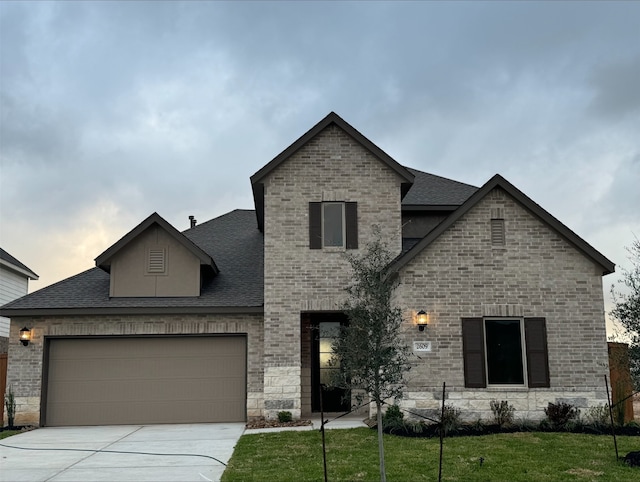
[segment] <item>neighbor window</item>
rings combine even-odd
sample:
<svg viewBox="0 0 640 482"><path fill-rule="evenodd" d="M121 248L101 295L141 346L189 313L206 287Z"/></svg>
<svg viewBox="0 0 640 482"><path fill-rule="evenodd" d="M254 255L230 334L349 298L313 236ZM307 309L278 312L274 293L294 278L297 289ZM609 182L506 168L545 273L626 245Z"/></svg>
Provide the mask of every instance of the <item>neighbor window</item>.
<svg viewBox="0 0 640 482"><path fill-rule="evenodd" d="M334 247L350 249L358 249L357 202L309 202L309 247L312 249L321 249L327 247Z"/></svg>
<svg viewBox="0 0 640 482"><path fill-rule="evenodd" d="M487 373L487 380L489 385L524 385L522 333L520 320L485 320L485 338Z"/></svg>

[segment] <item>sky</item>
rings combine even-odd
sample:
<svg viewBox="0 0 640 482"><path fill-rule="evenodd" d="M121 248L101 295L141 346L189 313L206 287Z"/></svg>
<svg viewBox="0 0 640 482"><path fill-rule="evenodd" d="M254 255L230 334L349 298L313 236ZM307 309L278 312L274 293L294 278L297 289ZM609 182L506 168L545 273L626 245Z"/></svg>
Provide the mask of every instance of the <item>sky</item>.
<svg viewBox="0 0 640 482"><path fill-rule="evenodd" d="M31 292L94 266L94 259L154 211L180 230L188 228L191 214L201 223L237 208L254 208L249 177L330 112L334 111L402 165L479 186L498 172L616 264L618 272L603 279L607 311L611 309L609 288L630 265L625 250L640 234L640 2L231 2L0 2L0 246L41 276L30 284Z"/></svg>

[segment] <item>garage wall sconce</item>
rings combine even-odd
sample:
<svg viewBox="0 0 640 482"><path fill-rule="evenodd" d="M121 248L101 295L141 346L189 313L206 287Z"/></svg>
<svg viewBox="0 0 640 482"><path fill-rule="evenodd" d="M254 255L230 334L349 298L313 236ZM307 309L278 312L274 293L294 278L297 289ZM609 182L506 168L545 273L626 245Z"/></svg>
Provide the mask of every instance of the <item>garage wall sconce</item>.
<svg viewBox="0 0 640 482"><path fill-rule="evenodd" d="M30 344L32 334L31 330L26 327L24 327L24 328L20 330L20 340L23 345L24 346L28 346L29 342Z"/></svg>
<svg viewBox="0 0 640 482"><path fill-rule="evenodd" d="M421 310L417 312L417 323L419 331L424 331L426 326L429 324L429 314L423 310Z"/></svg>

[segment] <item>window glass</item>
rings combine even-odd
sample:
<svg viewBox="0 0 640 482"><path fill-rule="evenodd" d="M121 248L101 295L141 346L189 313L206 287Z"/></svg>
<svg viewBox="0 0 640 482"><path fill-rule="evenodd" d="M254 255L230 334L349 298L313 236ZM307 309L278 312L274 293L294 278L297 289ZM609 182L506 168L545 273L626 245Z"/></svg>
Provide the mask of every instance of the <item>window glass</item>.
<svg viewBox="0 0 640 482"><path fill-rule="evenodd" d="M324 246L344 246L344 203L323 203L323 242Z"/></svg>
<svg viewBox="0 0 640 482"><path fill-rule="evenodd" d="M521 326L520 320L485 320L485 332L487 367L488 383L498 385L515 384L524 385Z"/></svg>

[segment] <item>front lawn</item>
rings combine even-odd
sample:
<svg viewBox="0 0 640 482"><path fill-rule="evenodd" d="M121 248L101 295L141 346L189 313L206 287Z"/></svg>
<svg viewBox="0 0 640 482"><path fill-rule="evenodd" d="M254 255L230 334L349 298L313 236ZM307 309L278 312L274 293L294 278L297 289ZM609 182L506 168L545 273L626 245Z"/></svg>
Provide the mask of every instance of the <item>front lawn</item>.
<svg viewBox="0 0 640 482"><path fill-rule="evenodd" d="M22 430L2 430L4 431L0 431L0 439L3 439L22 432L20 431Z"/></svg>
<svg viewBox="0 0 640 482"><path fill-rule="evenodd" d="M500 481L535 480L556 481L579 480L640 480L640 468L631 468L616 460L612 437L607 436L561 433L524 432L473 437L455 437L444 439L443 480L485 480ZM240 440L222 478L223 482L255 480L293 481L323 481L323 470L321 436L318 430L313 431L244 435ZM365 428L343 430L327 430L326 435L328 479L332 481L379 480L377 431ZM385 435L385 445L387 477L389 481L401 481L438 480L439 443L437 438L409 438ZM640 448L640 437L622 436L617 439L620 456Z"/></svg>

